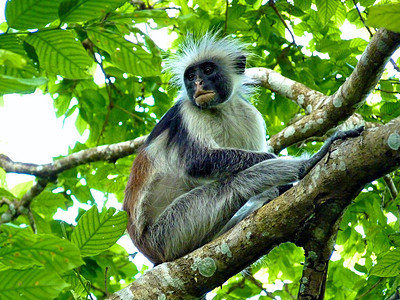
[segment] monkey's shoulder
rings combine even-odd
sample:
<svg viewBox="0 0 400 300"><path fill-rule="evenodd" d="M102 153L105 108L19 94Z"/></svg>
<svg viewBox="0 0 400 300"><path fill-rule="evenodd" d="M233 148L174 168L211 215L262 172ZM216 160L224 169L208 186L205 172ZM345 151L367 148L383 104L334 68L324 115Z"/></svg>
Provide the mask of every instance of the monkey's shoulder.
<svg viewBox="0 0 400 300"><path fill-rule="evenodd" d="M180 111L181 109L181 103L177 102L174 106L171 107L155 126L146 141L147 146L154 141L158 137L164 133L167 133L168 135L167 143L168 145L174 142L179 142L178 137L182 137L187 135L186 129L182 125L182 116Z"/></svg>

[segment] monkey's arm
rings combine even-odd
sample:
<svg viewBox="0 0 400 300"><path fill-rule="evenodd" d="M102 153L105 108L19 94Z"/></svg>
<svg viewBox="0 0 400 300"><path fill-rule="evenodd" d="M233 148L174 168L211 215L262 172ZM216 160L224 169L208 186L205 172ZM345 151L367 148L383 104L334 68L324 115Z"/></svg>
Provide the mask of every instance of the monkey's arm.
<svg viewBox="0 0 400 300"><path fill-rule="evenodd" d="M193 151L192 155L188 155L189 159L187 163L187 172L190 176L197 177L215 176L220 177L225 177L228 175L235 174L265 160L277 158L275 154L263 152L254 152L238 149L207 149L199 147Z"/></svg>
<svg viewBox="0 0 400 300"><path fill-rule="evenodd" d="M188 155L189 159L187 163L187 172L190 176L197 177L213 176L222 177L239 172L265 160L278 158L277 156L271 153L254 152L237 149L207 149L199 147L191 151L193 151L192 155ZM332 143L336 140L341 139L345 139L349 137L358 137L364 128L359 126L359 128L347 131L339 131L329 138L317 153L308 159L299 159L304 161L303 167L300 168L299 173L299 179L303 178L327 153ZM284 165L284 160L281 161Z"/></svg>

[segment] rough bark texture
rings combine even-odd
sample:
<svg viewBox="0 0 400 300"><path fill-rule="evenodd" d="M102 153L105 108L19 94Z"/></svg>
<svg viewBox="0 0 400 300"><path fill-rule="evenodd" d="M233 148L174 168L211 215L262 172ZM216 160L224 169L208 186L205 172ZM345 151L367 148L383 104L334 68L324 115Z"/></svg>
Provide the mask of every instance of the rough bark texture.
<svg viewBox="0 0 400 300"><path fill-rule="evenodd" d="M277 152L297 142L313 136L321 136L328 130L337 126L341 120L343 121L350 117L365 100L377 83L380 78L386 64L394 52L400 45L400 35L383 29L379 29L371 40L352 74L336 93L328 97L320 93L311 90L305 86L285 78L275 72L263 68L251 69L246 72L256 80L260 80L260 84L291 99L303 107L309 114L289 126L276 135L272 136L269 142L270 146ZM284 84L279 85L279 81Z"/></svg>
<svg viewBox="0 0 400 300"><path fill-rule="evenodd" d="M301 230L313 214L317 214L323 209L324 205L330 204L329 212L335 211L339 214L343 210L368 182L380 177L400 166L400 117L387 125L364 132L361 137L347 140L340 144L335 144L331 151L300 183L290 190L263 207L254 214L244 220L230 231L216 240L173 262L162 264L149 271L125 289L113 295L110 299L163 299L168 298L181 299L190 297L197 297L218 286L282 242L299 240L298 235L301 231L301 240L309 240L314 234Z"/></svg>

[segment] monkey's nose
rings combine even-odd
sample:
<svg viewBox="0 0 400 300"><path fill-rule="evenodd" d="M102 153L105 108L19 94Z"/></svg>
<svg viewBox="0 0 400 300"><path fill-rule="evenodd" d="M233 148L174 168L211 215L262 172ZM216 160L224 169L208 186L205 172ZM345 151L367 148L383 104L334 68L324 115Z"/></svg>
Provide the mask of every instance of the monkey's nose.
<svg viewBox="0 0 400 300"><path fill-rule="evenodd" d="M196 86L202 86L203 84L203 80L198 78L198 80L197 78L195 82Z"/></svg>

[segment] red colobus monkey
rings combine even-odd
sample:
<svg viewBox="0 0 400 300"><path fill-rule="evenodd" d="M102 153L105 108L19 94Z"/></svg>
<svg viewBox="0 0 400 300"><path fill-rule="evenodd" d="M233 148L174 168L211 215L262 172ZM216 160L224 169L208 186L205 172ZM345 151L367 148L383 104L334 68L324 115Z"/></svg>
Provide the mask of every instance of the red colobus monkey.
<svg viewBox="0 0 400 300"><path fill-rule="evenodd" d="M173 260L186 254L213 239L227 230L265 203L276 197L292 183L304 177L328 151L330 146L334 140L351 136L358 136L362 129L337 133L327 141L317 153L309 158L279 158L274 154L266 152L265 124L261 115L248 100L250 91L248 78L244 75L246 56L243 45L234 40L217 38L211 34L207 34L197 41L191 40L186 43L181 53L169 62L169 69L173 75L173 80L180 88L180 94L176 103L162 118L154 128L136 157L126 189L124 208L129 214L128 231L135 245L147 258L155 264Z"/></svg>

